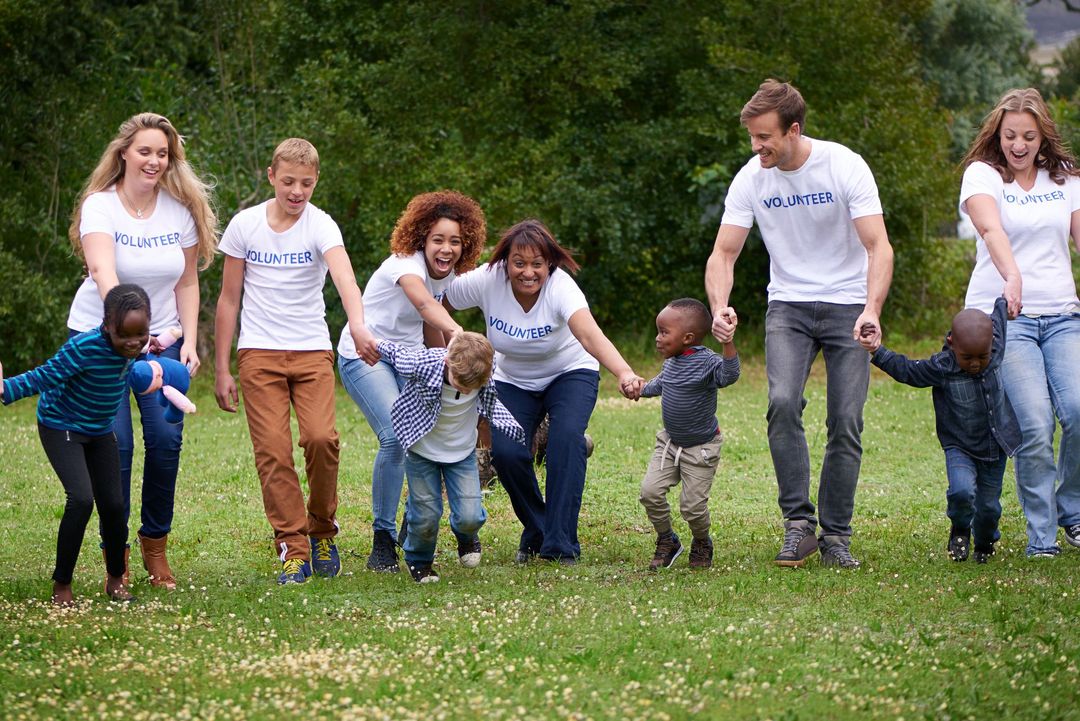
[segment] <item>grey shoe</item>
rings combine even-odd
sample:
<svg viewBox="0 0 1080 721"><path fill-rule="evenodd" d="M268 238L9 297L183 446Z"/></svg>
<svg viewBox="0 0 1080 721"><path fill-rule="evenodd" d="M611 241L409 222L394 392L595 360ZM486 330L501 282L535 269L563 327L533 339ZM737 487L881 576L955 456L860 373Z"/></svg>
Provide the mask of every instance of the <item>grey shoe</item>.
<svg viewBox="0 0 1080 721"><path fill-rule="evenodd" d="M841 536L831 536L827 535L821 537L821 561L823 566L847 569L857 569L862 565L851 553L849 547L849 538Z"/></svg>
<svg viewBox="0 0 1080 721"><path fill-rule="evenodd" d="M774 563L779 566L790 567L800 567L804 565L812 554L818 550L818 542L814 534L816 526L807 520L789 520L784 522L785 530L784 539L781 550L774 559Z"/></svg>

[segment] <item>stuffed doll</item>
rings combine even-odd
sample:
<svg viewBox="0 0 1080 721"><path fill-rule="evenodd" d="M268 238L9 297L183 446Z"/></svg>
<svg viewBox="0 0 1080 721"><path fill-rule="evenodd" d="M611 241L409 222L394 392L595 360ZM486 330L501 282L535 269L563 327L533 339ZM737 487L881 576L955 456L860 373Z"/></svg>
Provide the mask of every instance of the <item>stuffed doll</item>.
<svg viewBox="0 0 1080 721"><path fill-rule="evenodd" d="M134 362L129 373L129 384L136 393L142 395L156 393L160 404L165 408L164 421L175 424L181 421L185 413L193 413L196 409L195 404L184 395L190 386L190 373L185 365L177 361L150 353L146 359ZM158 336L158 342L162 350L173 344L179 336L179 329L170 329Z"/></svg>

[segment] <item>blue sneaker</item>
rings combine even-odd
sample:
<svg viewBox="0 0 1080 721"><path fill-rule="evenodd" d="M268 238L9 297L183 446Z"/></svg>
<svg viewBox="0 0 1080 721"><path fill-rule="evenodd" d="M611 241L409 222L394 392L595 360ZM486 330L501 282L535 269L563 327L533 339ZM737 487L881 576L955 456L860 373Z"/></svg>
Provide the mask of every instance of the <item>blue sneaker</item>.
<svg viewBox="0 0 1080 721"><path fill-rule="evenodd" d="M330 538L319 538L310 537L312 568L315 575L322 577L335 577L341 573L340 559L337 547Z"/></svg>
<svg viewBox="0 0 1080 721"><path fill-rule="evenodd" d="M282 572L278 578L278 583L282 585L299 584L306 583L311 574L311 567L309 563L298 558L290 558L283 563Z"/></svg>

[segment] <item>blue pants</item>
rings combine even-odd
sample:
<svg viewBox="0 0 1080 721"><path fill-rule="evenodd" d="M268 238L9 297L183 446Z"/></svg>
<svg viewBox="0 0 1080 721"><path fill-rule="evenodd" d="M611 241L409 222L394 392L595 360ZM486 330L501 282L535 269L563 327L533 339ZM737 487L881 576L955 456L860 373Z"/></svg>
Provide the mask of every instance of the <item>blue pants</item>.
<svg viewBox="0 0 1080 721"><path fill-rule="evenodd" d="M954 530L962 532L969 529L973 532L975 550L989 551L1000 537L998 525L1001 514L1000 498L1007 457L1003 452L993 462L974 459L962 450L954 448L945 449L946 467L948 480L947 503L947 514Z"/></svg>
<svg viewBox="0 0 1080 721"><path fill-rule="evenodd" d="M495 381L499 397L525 431L527 444L523 446L492 427L492 461L499 479L507 491L516 515L524 527L520 538L519 549L548 559L577 558L580 554L577 529L586 471L586 450L584 434L598 395L599 373L591 370L574 370L559 376L541 391L526 390L507 382ZM545 494L541 495L531 453L531 443L537 428L545 413L550 417L546 459L547 475Z"/></svg>
<svg viewBox="0 0 1080 721"><path fill-rule="evenodd" d="M487 517L483 506L475 450L464 459L451 463L433 461L413 452L407 452L405 463L409 491L407 501L408 531L404 545L405 560L410 564L431 564L434 558L439 525L443 510L442 495L444 485L450 509L450 527L460 542L475 538Z"/></svg>

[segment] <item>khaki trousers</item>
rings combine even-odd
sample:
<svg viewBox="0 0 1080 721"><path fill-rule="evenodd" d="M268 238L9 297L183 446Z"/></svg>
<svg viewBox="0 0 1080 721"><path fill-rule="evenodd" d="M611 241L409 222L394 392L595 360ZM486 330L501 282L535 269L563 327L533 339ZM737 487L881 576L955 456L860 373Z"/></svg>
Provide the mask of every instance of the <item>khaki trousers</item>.
<svg viewBox="0 0 1080 721"><path fill-rule="evenodd" d="M708 504L711 487L718 466L723 437L719 432L710 442L701 445L684 448L673 443L665 429L656 433L656 445L641 486L639 500L645 508L648 518L659 535L671 531L671 514L666 493L681 480L680 511L695 538L704 538L709 536L710 520Z"/></svg>

